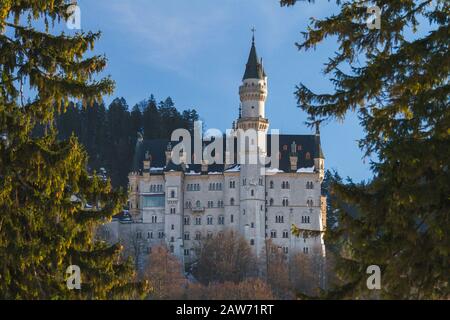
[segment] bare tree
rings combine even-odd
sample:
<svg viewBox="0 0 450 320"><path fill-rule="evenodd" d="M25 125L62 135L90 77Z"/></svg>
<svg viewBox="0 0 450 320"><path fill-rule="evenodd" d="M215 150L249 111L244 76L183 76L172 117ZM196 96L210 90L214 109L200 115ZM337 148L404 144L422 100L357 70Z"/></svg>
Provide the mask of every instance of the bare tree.
<svg viewBox="0 0 450 320"><path fill-rule="evenodd" d="M228 281L221 283L211 283L206 286L198 283L194 284L190 284L187 288L185 295L187 299L194 300L272 300L275 298L269 285L264 281L258 278L250 278L239 282Z"/></svg>
<svg viewBox="0 0 450 320"><path fill-rule="evenodd" d="M177 258L170 253L166 246L160 245L152 248L149 258L149 262L143 273L143 278L148 281L152 289L150 296L150 298L161 300L182 299L187 283L187 281L183 274L181 264Z"/></svg>
<svg viewBox="0 0 450 320"><path fill-rule="evenodd" d="M256 260L247 241L239 234L231 231L227 231L222 234L209 239L205 239L198 244L198 259L193 268L193 274L202 284L208 284L211 282L224 282L226 281L239 282L248 277L256 274Z"/></svg>
<svg viewBox="0 0 450 320"><path fill-rule="evenodd" d="M291 285L289 275L289 267L287 257L281 250L278 246L274 245L271 239L266 241L265 251L266 250L265 260L266 268L266 280L272 289L277 298L282 299L290 299L294 296L291 290Z"/></svg>

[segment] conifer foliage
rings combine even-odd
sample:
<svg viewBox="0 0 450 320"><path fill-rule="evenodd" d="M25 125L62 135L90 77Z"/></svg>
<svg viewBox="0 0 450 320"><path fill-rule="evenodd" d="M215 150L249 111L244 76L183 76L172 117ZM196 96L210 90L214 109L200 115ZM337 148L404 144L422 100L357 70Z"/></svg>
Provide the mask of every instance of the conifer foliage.
<svg viewBox="0 0 450 320"><path fill-rule="evenodd" d="M71 36L61 33L52 33L53 27L66 18L67 1L59 0L1 0L0 5L0 247L0 299L96 299L136 297L141 288L132 282L133 276L133 266L120 260L120 246L110 246L93 240L96 226L105 222L121 209L124 199L123 195L112 191L109 181L97 174L91 174L86 171L87 154L74 136L59 142L54 124L55 110L62 111L70 99L85 101L98 100L103 94L112 92L113 82L108 78L95 80L93 76L105 67L106 59L101 56L84 57L101 34L79 32ZM66 284L66 269L71 265L78 265L81 270L81 290L69 290ZM44 126L43 133L37 136L31 133L36 126Z"/></svg>
<svg viewBox="0 0 450 320"><path fill-rule="evenodd" d="M348 111L357 112L366 135L360 142L360 147L375 160L371 164L375 177L368 183L345 183L335 180L331 190L336 199L335 206L340 211L337 228L327 234L327 238L343 243L345 250L338 262L338 270L347 284L334 292L334 297L345 296L358 297L371 295L366 286L368 265L378 265L381 269L381 296L391 298L449 298L450 206L450 174L449 170L450 146L449 72L450 68L449 31L450 6L447 0L381 0L377 1L336 1L340 9L335 15L322 19L312 19L301 43L297 44L299 49L310 50L328 38L337 39L338 50L325 65L325 74L331 76L335 91L329 94L317 94L303 84L297 86L298 105L309 114L311 122L326 119L342 119ZM381 29L369 28L366 22L369 17L366 9L375 5L381 9ZM281 5L294 5L295 0L282 0ZM352 213L341 204L351 205L356 213ZM312 5L298 1L296 5Z"/></svg>

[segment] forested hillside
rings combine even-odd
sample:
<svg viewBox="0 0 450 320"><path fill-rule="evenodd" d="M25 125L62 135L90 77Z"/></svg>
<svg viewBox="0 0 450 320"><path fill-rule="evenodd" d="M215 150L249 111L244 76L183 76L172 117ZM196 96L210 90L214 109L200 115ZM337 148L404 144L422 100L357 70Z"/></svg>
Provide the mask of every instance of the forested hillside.
<svg viewBox="0 0 450 320"><path fill-rule="evenodd" d="M174 103L170 97L158 103L153 95L148 99L143 100L130 109L124 98L115 98L107 108L104 104L95 103L84 107L80 104L71 104L66 111L57 117L56 122L60 140L67 139L74 133L78 138L80 142L86 149L89 155L89 169L97 171L101 168L105 168L115 187L127 187L127 176L131 169L134 150L138 131L142 132L145 139L160 138L169 138L173 130L180 128L191 129L194 121L200 119L195 109L189 109L182 112L178 111Z"/></svg>

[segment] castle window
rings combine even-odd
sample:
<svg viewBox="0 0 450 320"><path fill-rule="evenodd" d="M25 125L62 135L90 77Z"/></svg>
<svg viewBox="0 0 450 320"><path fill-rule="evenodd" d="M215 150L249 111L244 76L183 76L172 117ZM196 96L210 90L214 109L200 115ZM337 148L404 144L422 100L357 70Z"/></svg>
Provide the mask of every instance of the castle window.
<svg viewBox="0 0 450 320"><path fill-rule="evenodd" d="M184 249L184 256L189 256L190 254L190 250L188 249Z"/></svg>
<svg viewBox="0 0 450 320"><path fill-rule="evenodd" d="M259 178L259 185L262 186L263 186L263 178Z"/></svg>
<svg viewBox="0 0 450 320"><path fill-rule="evenodd" d="M273 207L274 201L274 200L272 197L269 202L271 207L272 205Z"/></svg>
<svg viewBox="0 0 450 320"><path fill-rule="evenodd" d="M243 186L247 185L246 184L246 179L244 177L243 182Z"/></svg>
<svg viewBox="0 0 450 320"><path fill-rule="evenodd" d="M307 206L309 207L313 207L313 200L312 199L308 199L307 202Z"/></svg>
<svg viewBox="0 0 450 320"><path fill-rule="evenodd" d="M218 202L218 206L219 208L223 208L224 204L222 200L219 200Z"/></svg>
<svg viewBox="0 0 450 320"><path fill-rule="evenodd" d="M270 189L273 189L274 187L274 182L272 181L270 181Z"/></svg>
<svg viewBox="0 0 450 320"><path fill-rule="evenodd" d="M136 239L141 239L142 237L142 232L141 231L137 231L136 234Z"/></svg>
<svg viewBox="0 0 450 320"><path fill-rule="evenodd" d="M208 225L212 225L213 223L213 217L212 216L208 216L207 219L207 223Z"/></svg>
<svg viewBox="0 0 450 320"><path fill-rule="evenodd" d="M235 201L234 198L231 198L230 201L230 205L233 206L235 205Z"/></svg>
<svg viewBox="0 0 450 320"><path fill-rule="evenodd" d="M190 233L189 232L185 232L184 235L184 240L190 240Z"/></svg>
<svg viewBox="0 0 450 320"><path fill-rule="evenodd" d="M305 156L306 161L307 160L310 160L311 159L311 155L310 152L307 152Z"/></svg>
<svg viewBox="0 0 450 320"><path fill-rule="evenodd" d="M190 225L190 217L188 216L184 216L184 225Z"/></svg>
<svg viewBox="0 0 450 320"><path fill-rule="evenodd" d="M171 198L175 198L175 191L173 190L171 190L170 195Z"/></svg>
<svg viewBox="0 0 450 320"><path fill-rule="evenodd" d="M213 234L210 230L207 234L207 239L212 239L213 238Z"/></svg>
<svg viewBox="0 0 450 320"><path fill-rule="evenodd" d="M275 218L276 221L274 222L279 223L284 223L284 216L277 216L275 217L276 219Z"/></svg>
<svg viewBox="0 0 450 320"><path fill-rule="evenodd" d="M302 216L301 219L301 223L305 223L309 224L310 222L310 216Z"/></svg>
<svg viewBox="0 0 450 320"><path fill-rule="evenodd" d="M277 235L276 230L272 230L271 233L271 238L277 238Z"/></svg>
<svg viewBox="0 0 450 320"><path fill-rule="evenodd" d="M172 208L174 207L170 208L170 214L175 214L176 212L176 208Z"/></svg>
<svg viewBox="0 0 450 320"><path fill-rule="evenodd" d="M283 181L282 184L282 189L290 189L290 186L288 181Z"/></svg>
<svg viewBox="0 0 450 320"><path fill-rule="evenodd" d="M254 228L255 227L253 221L251 224L251 228Z"/></svg>
<svg viewBox="0 0 450 320"><path fill-rule="evenodd" d="M172 245L170 245L170 252L173 253L174 253L174 246Z"/></svg>
<svg viewBox="0 0 450 320"><path fill-rule="evenodd" d="M148 231L147 235L147 239L152 239L153 237L153 232L152 231Z"/></svg>
<svg viewBox="0 0 450 320"><path fill-rule="evenodd" d="M153 224L154 223L157 223L157 216L155 215L153 215L151 220Z"/></svg>
<svg viewBox="0 0 450 320"><path fill-rule="evenodd" d="M250 245L253 246L255 244L254 239L251 239L250 241Z"/></svg>
<svg viewBox="0 0 450 320"><path fill-rule="evenodd" d="M195 235L195 240L201 240L201 232L197 231Z"/></svg>
<svg viewBox="0 0 450 320"><path fill-rule="evenodd" d="M303 249L303 253L306 254L308 254L309 250L309 248L308 247L304 247Z"/></svg>
<svg viewBox="0 0 450 320"><path fill-rule="evenodd" d="M251 193L252 198L254 195L254 190L252 188Z"/></svg>
<svg viewBox="0 0 450 320"><path fill-rule="evenodd" d="M235 187L235 181L231 181L229 182L230 188L230 189L234 189Z"/></svg>
<svg viewBox="0 0 450 320"><path fill-rule="evenodd" d="M195 224L197 225L201 225L201 217L196 217L195 220Z"/></svg>
<svg viewBox="0 0 450 320"><path fill-rule="evenodd" d="M175 227L173 223L171 226L171 230L174 230Z"/></svg>
<svg viewBox="0 0 450 320"><path fill-rule="evenodd" d="M234 216L232 213L230 216L230 222L233 223L234 221Z"/></svg>
<svg viewBox="0 0 450 320"><path fill-rule="evenodd" d="M212 208L214 206L213 201L208 201L207 204L208 208Z"/></svg>
<svg viewBox="0 0 450 320"><path fill-rule="evenodd" d="M196 202L196 207L199 208L201 207L201 203L198 199Z"/></svg>
<svg viewBox="0 0 450 320"><path fill-rule="evenodd" d="M285 198L282 200L282 204L284 208L285 207L289 206L289 202L287 198Z"/></svg>
<svg viewBox="0 0 450 320"><path fill-rule="evenodd" d="M283 233L283 238L289 238L289 232L286 230L284 230Z"/></svg>
<svg viewBox="0 0 450 320"><path fill-rule="evenodd" d="M158 238L160 239L164 238L164 232L163 231L159 231L158 234Z"/></svg>
<svg viewBox="0 0 450 320"><path fill-rule="evenodd" d="M224 215L223 217L222 215L218 217L218 224L220 225L224 225L225 221Z"/></svg>

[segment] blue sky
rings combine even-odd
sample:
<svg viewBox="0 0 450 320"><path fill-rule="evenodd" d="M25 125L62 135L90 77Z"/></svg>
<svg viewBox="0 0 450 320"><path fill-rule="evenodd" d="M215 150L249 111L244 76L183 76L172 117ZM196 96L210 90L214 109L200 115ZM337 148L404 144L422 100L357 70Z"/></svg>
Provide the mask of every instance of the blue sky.
<svg viewBox="0 0 450 320"><path fill-rule="evenodd" d="M102 37L96 45L95 51L106 55L109 61L105 74L109 74L116 82L116 90L112 97L104 97L108 104L115 96L123 96L131 106L153 94L159 99L171 96L179 109L194 108L199 112L207 127L226 130L237 117L239 102L238 90L250 48L252 26L256 28L256 42L258 53L264 60L265 68L269 78L269 95L266 106L266 113L272 129L280 129L282 133L307 134L312 131L304 125L307 115L296 107L295 86L302 82L316 92L326 92L332 89L329 80L322 74L323 64L336 48L336 42L331 39L311 52L299 52L293 43L301 40L300 32L305 30L310 17L320 18L331 14L337 9L332 2L318 1L314 4L299 2L295 7L281 8L277 0L224 0L220 1L198 0L95 0L78 0L82 14L81 21L83 30L102 31ZM326 158L326 167L335 169L344 177L349 176L357 182L371 177L368 160L364 161L362 152L358 149L357 140L364 136L355 114L349 114L343 123L332 122L321 128L322 144Z"/></svg>

